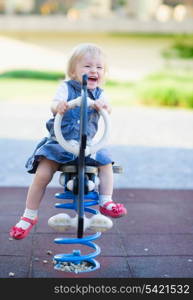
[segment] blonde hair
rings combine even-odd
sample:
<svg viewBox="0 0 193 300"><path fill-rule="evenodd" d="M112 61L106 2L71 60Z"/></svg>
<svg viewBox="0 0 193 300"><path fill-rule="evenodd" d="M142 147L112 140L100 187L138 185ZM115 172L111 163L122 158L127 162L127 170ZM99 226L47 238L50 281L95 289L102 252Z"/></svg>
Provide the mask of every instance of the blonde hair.
<svg viewBox="0 0 193 300"><path fill-rule="evenodd" d="M88 53L94 56L97 55L102 56L104 59L105 64L104 66L104 70L106 73L107 69L106 58L105 54L99 46L95 44L91 43L84 43L77 45L72 51L67 63L67 74L69 78L73 79L74 76L73 76L77 62L86 54Z"/></svg>

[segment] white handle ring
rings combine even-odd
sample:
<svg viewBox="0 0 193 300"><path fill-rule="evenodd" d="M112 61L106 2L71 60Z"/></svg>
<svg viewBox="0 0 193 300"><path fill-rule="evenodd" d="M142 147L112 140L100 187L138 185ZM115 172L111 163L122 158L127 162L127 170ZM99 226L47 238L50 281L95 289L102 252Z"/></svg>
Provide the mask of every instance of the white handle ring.
<svg viewBox="0 0 193 300"><path fill-rule="evenodd" d="M74 140L66 141L63 136L61 130L61 124L63 116L62 114L57 113L55 117L54 126L54 131L56 138L56 139L61 146L68 152L72 153L77 156L79 155L79 143L78 143ZM102 117L104 121L104 132L101 138L97 143L90 146L87 145L85 151L85 156L96 153L98 150L105 146L109 138L110 132L110 123L109 116L106 110L100 108L99 112ZM79 99L75 99L68 102L69 109L71 109L77 106L80 106L81 102L81 97L77 98ZM90 106L94 104L94 100L88 99L88 106Z"/></svg>

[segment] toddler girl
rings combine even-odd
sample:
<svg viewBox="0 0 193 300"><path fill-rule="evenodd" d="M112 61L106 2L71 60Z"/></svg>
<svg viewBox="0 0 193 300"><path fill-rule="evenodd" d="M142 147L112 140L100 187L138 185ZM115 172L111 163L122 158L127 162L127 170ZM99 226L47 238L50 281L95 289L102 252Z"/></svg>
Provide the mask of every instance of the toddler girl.
<svg viewBox="0 0 193 300"><path fill-rule="evenodd" d="M79 131L80 107L68 110L68 101L81 96L81 82L83 74L87 74L88 78L87 87L88 97L95 101L93 107L88 107L88 128L87 137L88 141L94 137L97 131L99 116L98 110L102 108L107 110L110 114L111 109L103 91L101 88L104 78L106 70L105 56L100 47L94 44L80 44L73 50L68 62L67 71L70 80L64 81L59 85L54 98L52 102L51 109L53 116L46 124L50 136L43 139L37 146L33 154L27 161L26 166L29 173L35 173L34 179L27 193L26 206L24 213L19 222L10 229L10 236L16 239L21 239L26 237L33 226L37 223L38 209L45 192L47 186L51 180L55 172L59 170L61 164L71 163L76 160L76 156L64 150L58 143L55 138L53 126L54 122L54 118L57 113L64 115L62 121L61 128L63 136L67 140L73 139L79 141ZM86 158L87 164L99 167L99 177L100 181L99 190L99 211L103 214L115 218L123 216L127 213L126 209L123 205L112 201L113 185L113 180L112 161L108 153L107 149L101 149L95 155L91 155Z"/></svg>

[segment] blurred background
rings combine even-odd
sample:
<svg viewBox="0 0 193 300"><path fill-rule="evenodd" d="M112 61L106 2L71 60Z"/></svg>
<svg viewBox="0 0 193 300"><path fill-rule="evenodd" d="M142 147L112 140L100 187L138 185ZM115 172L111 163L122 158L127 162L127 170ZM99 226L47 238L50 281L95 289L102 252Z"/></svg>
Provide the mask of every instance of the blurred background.
<svg viewBox="0 0 193 300"><path fill-rule="evenodd" d="M26 185L31 179L26 175L17 176L25 172L24 163L31 153L38 140L47 134L45 127L46 120L51 117L50 108L50 103L60 81L65 78L65 69L67 58L71 49L80 42L93 42L102 46L108 57L109 68L105 88L113 105L112 124L112 134L110 143L115 159L122 164L126 165L126 176L117 181L117 186L156 187L193 187L192 178L193 172L187 159L192 159L193 137L191 129L193 125L193 90L192 86L193 78L193 0L187 0L36 0L0 0L0 117L1 123L0 130L1 156L3 171L1 175L1 185ZM169 175L160 180L163 173ZM124 157L120 159L120 153L125 153ZM158 165L157 160L163 157Z"/></svg>
<svg viewBox="0 0 193 300"><path fill-rule="evenodd" d="M192 37L193 25L193 0L138 0L134 1L128 0L6 0L0 0L0 76L12 78L41 77L46 80L50 75L54 81L64 76L66 60L70 50L78 43L87 41L99 43L103 47L107 54L109 62L109 69L108 80L115 80L117 84L122 82L122 99L117 99L112 82L108 82L108 88L113 89L112 98L113 103L128 103L128 94L135 91L135 99L133 93L130 101L138 99L140 103L193 107L193 102L187 79L192 79L193 57L193 41ZM6 84L4 80L3 97L8 97ZM160 84L164 85L164 89L156 89ZM48 74L30 72L36 71L44 71ZM185 95L178 93L183 89ZM137 84L138 79L143 81ZM59 74L50 74L54 72ZM179 81L182 86L179 87Z"/></svg>
<svg viewBox="0 0 193 300"><path fill-rule="evenodd" d="M56 236L47 227L47 218L54 214L54 194L63 190L58 181L59 172L56 173L48 188L40 210L40 220L34 235L18 243L8 239L8 230L23 212L27 189L34 176L27 173L25 167L26 162L41 139L47 135L45 124L51 116L50 105L57 87L65 77L67 59L72 47L81 42L93 42L99 44L107 54L109 69L104 87L112 105L111 122L111 134L108 146L115 163L123 167L123 174L114 174L114 200L125 204L128 210L128 216L122 221L114 220L113 231L107 234L101 245L103 253L101 263L103 267L99 277L151 277L160 278L176 277L183 278L193 277L193 241L192 237L193 229L193 107L193 0L0 0L0 212L0 242L0 277L61 277L52 271L52 266L45 249L55 249L51 240Z"/></svg>

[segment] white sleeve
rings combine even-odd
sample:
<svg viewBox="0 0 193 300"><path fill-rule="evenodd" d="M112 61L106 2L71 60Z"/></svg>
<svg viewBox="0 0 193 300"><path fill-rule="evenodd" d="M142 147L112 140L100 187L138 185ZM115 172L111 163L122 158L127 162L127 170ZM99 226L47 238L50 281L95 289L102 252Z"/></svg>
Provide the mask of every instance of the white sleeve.
<svg viewBox="0 0 193 300"><path fill-rule="evenodd" d="M68 89L67 85L65 81L63 81L58 87L56 91L55 95L52 101L51 108L55 109L56 107L60 101L67 101L68 97Z"/></svg>

